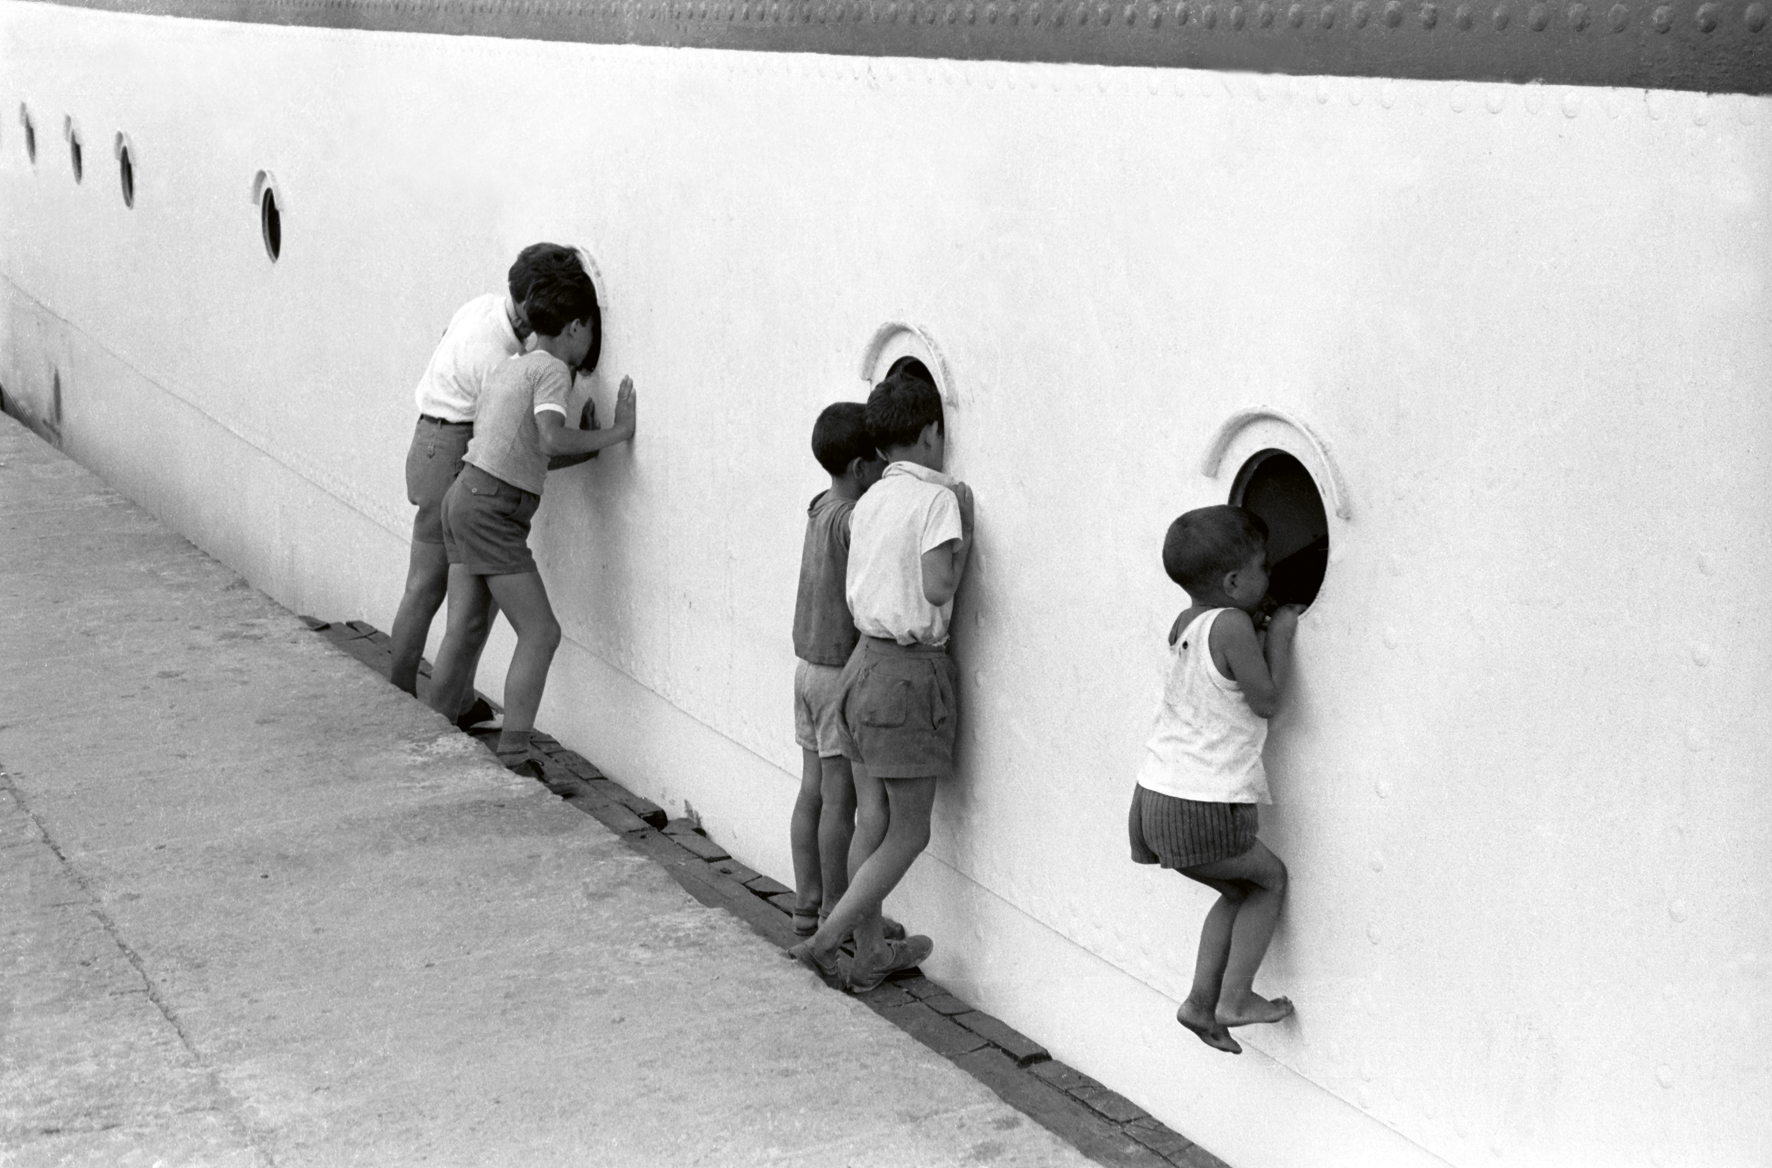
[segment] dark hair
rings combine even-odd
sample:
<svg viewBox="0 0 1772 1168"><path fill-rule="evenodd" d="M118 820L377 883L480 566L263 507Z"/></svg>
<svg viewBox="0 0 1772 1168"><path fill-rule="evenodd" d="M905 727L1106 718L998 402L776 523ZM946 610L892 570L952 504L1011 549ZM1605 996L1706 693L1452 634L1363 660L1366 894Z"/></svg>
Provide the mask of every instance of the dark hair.
<svg viewBox="0 0 1772 1168"><path fill-rule="evenodd" d="M531 325L538 335L550 337L557 336L573 321L584 320L595 326L597 307L594 287L582 268L575 267L570 273L542 272L535 277L526 300L527 312Z"/></svg>
<svg viewBox="0 0 1772 1168"><path fill-rule="evenodd" d="M916 376L895 363L893 371L872 390L866 406L866 425L875 447L883 451L891 447L913 445L929 423L944 428L944 416L940 394L931 381Z"/></svg>
<svg viewBox="0 0 1772 1168"><path fill-rule="evenodd" d="M1252 556L1265 548L1269 528L1261 517L1242 507L1219 505L1192 510L1178 517L1168 528L1163 549L1163 564L1168 576L1192 594L1204 593L1218 586L1225 574L1245 567Z"/></svg>
<svg viewBox="0 0 1772 1168"><path fill-rule="evenodd" d="M903 356L896 359L889 368L883 380L887 380L900 375L914 377L934 386L935 381L925 363L913 356Z"/></svg>
<svg viewBox="0 0 1772 1168"><path fill-rule="evenodd" d="M508 271L508 287L512 300L519 305L528 299L533 282L540 270L545 269L560 272L564 263L582 271L582 267L576 253L572 249L556 244L543 242L530 245L520 252Z"/></svg>
<svg viewBox="0 0 1772 1168"><path fill-rule="evenodd" d="M853 459L871 461L878 456L866 423L866 407L862 403L846 401L831 404L822 411L815 423L811 440L812 452L822 467L833 476L844 475Z"/></svg>

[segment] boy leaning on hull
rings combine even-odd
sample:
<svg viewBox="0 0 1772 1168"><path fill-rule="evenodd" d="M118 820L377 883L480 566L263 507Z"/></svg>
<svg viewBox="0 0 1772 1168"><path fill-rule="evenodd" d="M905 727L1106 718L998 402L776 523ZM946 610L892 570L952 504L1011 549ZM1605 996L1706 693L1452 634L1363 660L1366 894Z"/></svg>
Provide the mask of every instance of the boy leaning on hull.
<svg viewBox="0 0 1772 1168"><path fill-rule="evenodd" d="M813 498L808 509L793 624L795 737L803 755L802 779L791 822L790 837L796 889L793 924L797 938L810 938L846 890L848 856L854 829L855 795L851 764L845 756L840 706L843 670L859 639L844 593L854 504L877 482L884 466L869 436L862 402L837 402L821 412L812 431L812 454L830 476L830 486Z"/></svg>
<svg viewBox="0 0 1772 1168"><path fill-rule="evenodd" d="M432 676L430 704L446 716L459 709L469 691L496 601L517 634L517 644L505 680L505 720L495 752L506 767L542 777L528 756L534 720L561 632L527 539L549 470L577 464L613 444L629 441L635 434L635 397L630 378L622 378L612 428L571 428L565 424L574 370L582 366L597 343L598 310L593 285L582 270L538 276L530 292L529 315L537 338L534 351L502 363L489 375L462 469L445 496L441 519L446 552L449 608L447 630Z"/></svg>
<svg viewBox="0 0 1772 1168"><path fill-rule="evenodd" d="M414 393L419 415L405 470L409 501L419 508L413 523L408 579L393 623L390 683L408 693L416 693L418 669L432 621L445 599L449 577L442 527L443 499L462 468L487 377L503 363L522 354L532 333L526 305L536 278L585 273L582 261L574 249L551 243L537 243L523 249L508 271L506 292L481 295L456 310ZM444 711L465 727L491 718L492 710L477 700L464 710Z"/></svg>
<svg viewBox="0 0 1772 1168"><path fill-rule="evenodd" d="M790 956L855 993L871 990L889 975L913 968L934 951L927 936L887 939L881 904L928 844L932 806L939 782L952 775L958 722L957 669L946 649L953 597L964 574L971 542L973 502L969 487L941 473L945 452L944 416L937 388L901 363L870 393L865 416L871 440L888 464L877 484L856 503L852 518L845 593L860 639L840 681L845 753L853 764L858 817L850 855L850 886L812 937L788 950ZM844 968L838 947L853 934L854 961Z"/></svg>
<svg viewBox="0 0 1772 1168"><path fill-rule="evenodd" d="M1240 507L1220 505L1189 511L1171 523L1163 548L1164 570L1187 591L1191 604L1176 618L1168 637L1170 661L1155 723L1136 782L1128 820L1131 858L1139 864L1159 864L1220 893L1201 927L1193 986L1177 1012L1177 1021L1212 1048L1235 1054L1242 1050L1228 1028L1281 1021L1294 1011L1289 998L1263 998L1252 985L1275 929L1287 878L1285 865L1257 836L1260 803L1270 802L1262 755L1270 717L1276 712L1291 667L1292 645L1302 605L1283 605L1260 632L1254 619L1269 591L1267 528L1259 516Z"/></svg>

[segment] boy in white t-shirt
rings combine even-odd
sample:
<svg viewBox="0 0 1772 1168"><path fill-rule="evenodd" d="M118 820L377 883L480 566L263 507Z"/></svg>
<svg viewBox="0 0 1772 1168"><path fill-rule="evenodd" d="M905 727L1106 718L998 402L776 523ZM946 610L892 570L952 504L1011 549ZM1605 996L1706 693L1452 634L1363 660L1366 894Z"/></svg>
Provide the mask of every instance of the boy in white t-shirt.
<svg viewBox="0 0 1772 1168"><path fill-rule="evenodd" d="M455 312L414 393L420 416L407 457L406 476L409 499L418 509L413 525L407 582L391 631L390 683L409 693L416 693L417 672L431 624L447 593L448 569L441 526L442 501L462 466L487 377L500 365L523 352L532 333L525 306L535 279L584 272L576 250L552 243L536 243L522 250L507 273L507 293L488 293L470 301ZM463 726L488 719L493 711L479 703L453 714Z"/></svg>
<svg viewBox="0 0 1772 1168"><path fill-rule="evenodd" d="M946 649L953 599L966 567L972 536L972 493L966 485L942 474L946 437L941 399L932 381L917 375L916 370L897 366L870 394L865 417L872 442L888 464L879 481L854 505L845 592L860 641L843 672L841 706L847 737L842 749L853 764L858 817L850 854L850 886L813 935L788 953L825 977L839 976L851 992L867 992L891 975L914 968L934 950L928 936L888 940L881 905L927 845L936 786L952 773L957 729L957 667ZM840 966L839 947L853 933L856 957L846 971Z"/></svg>
<svg viewBox="0 0 1772 1168"><path fill-rule="evenodd" d="M1214 506L1187 512L1170 524L1163 550L1164 570L1187 591L1192 604L1176 620L1169 635L1171 656L1161 703L1138 775L1129 818L1132 859L1139 864L1160 864L1221 893L1202 926L1193 986L1175 1017L1209 1046L1234 1054L1242 1051L1227 1027L1279 1021L1294 1011L1288 998L1265 999L1251 987L1272 936L1286 882L1285 864L1256 837L1259 803L1270 802L1262 756L1268 720L1278 709L1301 605L1283 606L1260 633L1252 617L1268 592L1267 529L1260 517L1240 507Z"/></svg>

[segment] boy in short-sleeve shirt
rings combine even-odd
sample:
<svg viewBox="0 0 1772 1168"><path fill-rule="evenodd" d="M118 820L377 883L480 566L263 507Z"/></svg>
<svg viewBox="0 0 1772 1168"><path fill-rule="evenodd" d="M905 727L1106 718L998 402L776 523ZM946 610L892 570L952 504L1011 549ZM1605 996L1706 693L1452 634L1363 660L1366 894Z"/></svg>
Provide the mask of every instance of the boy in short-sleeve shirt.
<svg viewBox="0 0 1772 1168"><path fill-rule="evenodd" d="M884 467L869 436L862 402L837 402L820 413L812 432L813 455L830 476L830 487L811 500L803 545L793 627L795 736L802 753L802 779L791 822L790 840L796 883L795 932L798 937L811 937L846 889L848 855L854 828L855 796L850 762L844 756L844 731L841 718L841 674L859 638L845 596L852 513L858 500L873 486Z"/></svg>
<svg viewBox="0 0 1772 1168"><path fill-rule="evenodd" d="M532 333L525 305L536 276L583 270L579 254L561 245L540 242L523 249L509 270L506 293L490 293L474 298L455 311L414 392L419 417L404 467L409 501L416 506L406 586L392 626L389 682L408 693L416 693L417 671L433 619L446 596L448 567L441 525L442 501L461 468L487 377L504 362L522 353ZM479 704L457 720L463 725L484 720L492 711Z"/></svg>
<svg viewBox="0 0 1772 1168"><path fill-rule="evenodd" d="M952 773L958 714L956 666L946 649L953 596L964 573L971 537L971 489L940 473L946 449L940 394L931 382L900 368L873 390L867 408L868 429L888 465L879 482L855 505L845 590L861 640L844 671L842 707L848 738L846 753L854 764L858 813L856 852L874 843L853 873L847 892L812 938L789 953L824 976L841 976L845 989L866 993L892 974L913 968L934 950L928 936L887 940L880 906L927 844L936 783ZM846 971L838 961L838 947L853 931L856 958Z"/></svg>
<svg viewBox="0 0 1772 1168"><path fill-rule="evenodd" d="M624 377L617 398L614 428L601 430L565 426L572 371L585 361L597 340L595 291L582 269L554 278L538 278L531 290L529 314L537 336L536 351L504 363L488 379L462 469L445 498L441 520L448 563L449 625L432 675L430 701L443 714L455 710L470 687L494 605L505 613L518 637L505 684L506 715L496 751L505 766L543 777L528 756L532 728L561 631L527 540L549 468L575 465L610 445L632 439L635 427L632 381Z"/></svg>

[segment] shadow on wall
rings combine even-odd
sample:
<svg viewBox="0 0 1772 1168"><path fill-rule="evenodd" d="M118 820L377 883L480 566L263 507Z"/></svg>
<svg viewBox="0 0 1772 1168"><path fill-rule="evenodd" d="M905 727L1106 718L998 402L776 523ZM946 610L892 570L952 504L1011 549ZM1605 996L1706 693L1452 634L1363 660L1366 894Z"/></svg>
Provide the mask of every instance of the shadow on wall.
<svg viewBox="0 0 1772 1168"><path fill-rule="evenodd" d="M41 415L31 410L28 402L16 395L9 393L4 385L0 385L0 412L13 417L59 449L62 444L62 389L59 371L52 373L51 393L48 412Z"/></svg>

